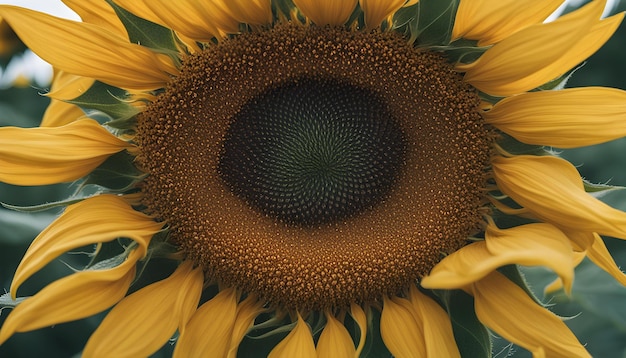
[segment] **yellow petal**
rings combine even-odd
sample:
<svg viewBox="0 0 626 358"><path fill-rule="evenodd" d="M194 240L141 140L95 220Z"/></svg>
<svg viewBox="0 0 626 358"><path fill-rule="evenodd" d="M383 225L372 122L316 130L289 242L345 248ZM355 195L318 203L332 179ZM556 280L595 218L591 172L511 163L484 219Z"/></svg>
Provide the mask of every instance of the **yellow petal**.
<svg viewBox="0 0 626 358"><path fill-rule="evenodd" d="M532 352L537 356L543 351L547 357L591 357L569 329L559 318L544 308L538 305L518 286L499 273L495 272L472 285L471 291L475 299L475 310L478 317L481 322L504 338Z"/></svg>
<svg viewBox="0 0 626 358"><path fill-rule="evenodd" d="M83 352L83 357L133 357L148 356L154 353L173 335L177 328L186 324L183 320L187 312L196 308L202 291L204 276L200 268L193 269L193 264L185 260L170 277L145 287L123 299L110 311L88 341Z"/></svg>
<svg viewBox="0 0 626 358"><path fill-rule="evenodd" d="M567 89L558 91L548 91L530 92L507 98L499 102L490 110L483 113L486 121L506 133L525 143L563 148L570 148L591 145L605 142L626 136L626 91L611 88L593 87Z"/></svg>
<svg viewBox="0 0 626 358"><path fill-rule="evenodd" d="M577 231L570 230L568 231L564 231L570 240L570 241L575 252L585 251L589 249L593 244L595 240L594 234L593 232Z"/></svg>
<svg viewBox="0 0 626 358"><path fill-rule="evenodd" d="M64 125L85 117L84 112L78 106L62 101L76 98L86 92L93 83L93 79L74 75L63 71L55 71L55 75L52 84L51 92L45 94L52 99L44 114L41 124L42 127L56 127Z"/></svg>
<svg viewBox="0 0 626 358"><path fill-rule="evenodd" d="M135 275L135 264L142 255L141 250L134 250L125 261L115 268L103 270L91 270L81 271L53 282L32 297L28 298L22 302L9 314L0 331L0 345L16 332L24 332L88 317L109 308L124 297Z"/></svg>
<svg viewBox="0 0 626 358"><path fill-rule="evenodd" d="M17 36L8 24L0 17L0 58L8 58L14 55L16 51L23 46L21 42Z"/></svg>
<svg viewBox="0 0 626 358"><path fill-rule="evenodd" d="M386 19L391 16L405 4L405 0L359 0L360 5L364 13L365 23L368 28L376 28Z"/></svg>
<svg viewBox="0 0 626 358"><path fill-rule="evenodd" d="M12 6L0 6L0 16L9 23L21 39L31 50L58 69L86 77L94 78L120 88L142 90L150 90L164 87L170 80L170 74L176 74L177 70L168 56L155 53L148 49L139 45L129 43L120 36L93 24L77 22L58 18L39 12Z"/></svg>
<svg viewBox="0 0 626 358"><path fill-rule="evenodd" d="M51 91L45 94L47 96L53 99L62 100L72 100L84 94L93 84L94 80L90 78L79 76L63 71L55 70L55 76L52 85Z"/></svg>
<svg viewBox="0 0 626 358"><path fill-rule="evenodd" d="M525 225L503 230L490 225L486 232L486 240L468 245L446 257L433 268L430 274L421 280L422 287L433 289L443 289L462 288L471 283L481 279L500 267L510 264L516 264L530 266L544 266L549 267L561 277L568 288L572 285L574 263L572 259L572 249L567 236L551 224L539 223Z"/></svg>
<svg viewBox="0 0 626 358"><path fill-rule="evenodd" d="M415 309L407 299L396 297L389 298L384 296L383 307L380 322L380 329L382 338L385 345L394 356L399 357L427 357L424 339L423 321L416 321L417 315Z"/></svg>
<svg viewBox="0 0 626 358"><path fill-rule="evenodd" d="M530 266L543 266L551 268L563 280L567 292L570 292L574 277L574 268L576 264L573 259L572 254L573 250L568 238L562 231L552 225L543 223L525 225L503 230L492 225L488 225L485 235L487 249L491 255L505 257L518 257L509 263Z"/></svg>
<svg viewBox="0 0 626 358"><path fill-rule="evenodd" d="M164 0L117 0L116 4L140 17L167 27L188 38L203 42L209 42L216 37L221 37L226 33L238 33L240 24L230 14L222 0L206 0L202 1L192 0L180 0L176 1Z"/></svg>
<svg viewBox="0 0 626 358"><path fill-rule="evenodd" d="M453 358L460 356L454 337L450 318L445 310L433 300L419 291L416 286L411 285L409 299L414 308L424 325L424 339L428 358L437 356Z"/></svg>
<svg viewBox="0 0 626 358"><path fill-rule="evenodd" d="M349 333L343 324L336 319L332 314L327 311L325 313L327 322L320 336L316 349L318 358L343 358L351 358L355 356L355 347L352 339Z"/></svg>
<svg viewBox="0 0 626 358"><path fill-rule="evenodd" d="M144 256L147 251L147 247L153 235L161 229L162 224L155 222L144 214L134 210L122 197L111 195L99 195L69 206L66 211L35 238L26 252L16 271L10 291L15 299L17 289L24 281L60 255L71 250L87 245L111 241L121 237L130 238L139 244L139 252Z"/></svg>
<svg viewBox="0 0 626 358"><path fill-rule="evenodd" d="M238 347L245 335L252 326L256 317L261 313L265 311L263 307L263 302L253 295L247 297L244 301L237 306L237 313L232 332L228 354L228 358L236 358Z"/></svg>
<svg viewBox="0 0 626 358"><path fill-rule="evenodd" d="M560 76L595 52L611 35L621 20L615 16L602 21L598 20L604 7L604 1L593 1L581 9L564 16L551 23L533 25L516 33L495 45L484 53L478 60L468 65L458 65L457 69L466 71L465 80L481 91L498 96L508 96L528 91Z"/></svg>
<svg viewBox="0 0 626 358"><path fill-rule="evenodd" d="M116 33L121 36L127 37L127 33L125 28L121 21L120 21L112 7L105 1L64 0L62 0L64 4L70 8L79 15L82 21L94 24Z"/></svg>
<svg viewBox="0 0 626 358"><path fill-rule="evenodd" d="M626 213L608 206L584 191L583 184L578 172L574 166L565 160L551 156L531 156L523 155L509 158L495 157L492 161L494 177L500 190L534 214L537 218L567 230L585 232L596 232L600 234L626 239Z"/></svg>
<svg viewBox="0 0 626 358"><path fill-rule="evenodd" d="M356 6L358 0L343 0L339 1L335 0L293 0L294 3L302 13L314 23L320 26L327 25L332 25L336 26L343 25L349 18Z"/></svg>
<svg viewBox="0 0 626 358"><path fill-rule="evenodd" d="M302 318L298 312L297 315L297 322L295 328L277 345L273 348L268 357L269 358L287 358L292 357L311 358L315 358L317 357L314 343L311 331L307 323Z"/></svg>
<svg viewBox="0 0 626 358"><path fill-rule="evenodd" d="M77 120L85 118L85 114L78 106L61 101L52 99L45 112L41 123L41 127L57 127L65 125Z"/></svg>
<svg viewBox="0 0 626 358"><path fill-rule="evenodd" d="M617 281L626 286L626 276L619 268L615 262L600 236L596 234L594 234L595 239L593 244L589 249L588 247L587 256L592 262L605 271L613 276Z"/></svg>
<svg viewBox="0 0 626 358"><path fill-rule="evenodd" d="M559 276L554 281L548 284L544 289L544 296L555 292L563 288L563 282ZM574 251L572 254L575 268L583 261L586 256L586 251L578 252Z"/></svg>
<svg viewBox="0 0 626 358"><path fill-rule="evenodd" d="M362 307L355 303L351 303L350 314L357 324L359 328L360 332L359 343L356 349L354 357L356 358L360 357L360 356L365 344L367 333L367 318L365 313Z"/></svg>
<svg viewBox="0 0 626 358"><path fill-rule="evenodd" d="M224 0L224 4L233 18L242 23L254 25L261 25L270 24L272 21L272 13L271 0Z"/></svg>
<svg viewBox="0 0 626 358"><path fill-rule="evenodd" d="M560 67L569 69L581 63L603 46L615 32L622 22L625 16L624 11L596 23L592 28L576 45L565 52L560 60Z"/></svg>
<svg viewBox="0 0 626 358"><path fill-rule="evenodd" d="M0 128L0 138L2 142L0 149L0 181L17 185L42 185L73 181L86 175L107 159L110 155L132 146L119 139L110 133L97 122L89 119L82 119L60 127L21 128L15 127L6 127Z"/></svg>
<svg viewBox="0 0 626 358"><path fill-rule="evenodd" d="M230 345L232 332L237 312L237 296L235 288L228 288L221 291L213 298L202 305L194 314L192 318L184 328L176 345L173 357L225 357Z"/></svg>
<svg viewBox="0 0 626 358"><path fill-rule="evenodd" d="M469 1L460 1L458 8L451 38L456 39L461 37L469 39L479 40L478 46L486 46L498 42L531 25L541 23L562 4L564 0L528 0L524 1L512 0L473 0Z"/></svg>

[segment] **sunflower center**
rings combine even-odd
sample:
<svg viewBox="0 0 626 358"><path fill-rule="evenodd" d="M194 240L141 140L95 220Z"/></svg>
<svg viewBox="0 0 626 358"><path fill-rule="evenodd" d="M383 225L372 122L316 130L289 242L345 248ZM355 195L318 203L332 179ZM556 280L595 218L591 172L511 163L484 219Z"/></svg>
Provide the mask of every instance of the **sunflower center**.
<svg viewBox="0 0 626 358"><path fill-rule="evenodd" d="M290 309L347 307L353 302L378 301L385 295L397 294L429 272L445 254L452 253L466 244L466 238L480 230L486 173L493 137L478 111L480 101L477 94L441 55L411 47L403 37L392 32L365 32L339 28L280 23L270 29L243 33L183 58L179 76L152 102L138 120L136 141L141 152L137 160L149 175L143 182L144 203L150 213L167 222L171 238L191 260L202 266L210 279Z"/></svg>
<svg viewBox="0 0 626 358"><path fill-rule="evenodd" d="M246 103L234 118L224 141L224 148L219 165L220 174L234 193L242 197L251 206L288 224L315 225L346 219L374 205L387 196L398 173L403 157L403 141L401 129L394 121L384 102L373 92L345 83L329 80L304 78L270 89Z"/></svg>

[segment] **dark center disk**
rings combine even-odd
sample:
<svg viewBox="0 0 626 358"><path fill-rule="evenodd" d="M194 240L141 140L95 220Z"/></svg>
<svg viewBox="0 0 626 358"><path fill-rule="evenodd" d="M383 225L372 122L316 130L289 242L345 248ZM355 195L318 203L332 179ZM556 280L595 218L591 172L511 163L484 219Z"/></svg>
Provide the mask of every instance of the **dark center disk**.
<svg viewBox="0 0 626 358"><path fill-rule="evenodd" d="M386 198L399 174L405 149L402 131L392 117L384 102L371 91L333 80L303 78L269 90L245 104L234 118L227 132L219 164L220 175L232 191L254 208L289 225L309 226L341 221L366 210Z"/></svg>

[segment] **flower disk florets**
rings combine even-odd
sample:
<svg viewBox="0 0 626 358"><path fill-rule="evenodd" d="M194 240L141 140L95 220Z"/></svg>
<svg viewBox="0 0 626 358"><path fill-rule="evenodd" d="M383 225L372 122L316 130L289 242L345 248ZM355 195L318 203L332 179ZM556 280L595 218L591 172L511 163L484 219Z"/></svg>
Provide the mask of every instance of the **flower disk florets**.
<svg viewBox="0 0 626 358"><path fill-rule="evenodd" d="M487 166L493 136L478 113L479 97L439 54L415 49L396 33L355 32L340 28L282 24L268 30L242 34L184 59L180 76L148 108L138 123L138 142L142 150L139 161L149 174L143 189L148 209L171 225L171 235L191 259L203 266L209 277L289 308L320 308L381 299L383 295L399 292L429 271L446 254L461 248L469 235L479 231ZM304 113L309 105L328 109L328 115L308 119ZM333 171L344 170L337 180Z"/></svg>

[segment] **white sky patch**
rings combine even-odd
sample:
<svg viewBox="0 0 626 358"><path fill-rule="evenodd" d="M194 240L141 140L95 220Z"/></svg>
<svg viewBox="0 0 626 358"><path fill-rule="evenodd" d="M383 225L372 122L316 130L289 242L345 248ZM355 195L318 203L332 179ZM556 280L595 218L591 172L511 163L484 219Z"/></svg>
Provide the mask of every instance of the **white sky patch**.
<svg viewBox="0 0 626 358"><path fill-rule="evenodd" d="M10 87L13 82L18 78L23 77L27 78L39 86L48 86L51 80L53 71L52 66L30 51L26 51L23 56L13 59L5 71L0 71L0 88ZM0 5L14 5L47 13L56 16L76 20L80 20L79 16L61 2L61 1L47 0L0 0Z"/></svg>
<svg viewBox="0 0 626 358"><path fill-rule="evenodd" d="M42 86L47 86L52 78L52 67L40 58L28 50L25 55L20 58L14 59L8 68L4 72L0 72L0 88L10 86L16 78L22 76L30 79ZM80 20L77 14L64 5L60 0L0 0L0 5L5 5L9 4L32 9L54 15L60 17L76 20ZM567 0L547 21L552 21L558 17L568 3L578 5L585 3L587 0ZM604 15L605 16L613 10L617 4L617 0L608 0ZM472 1L470 0L461 0L464 1Z"/></svg>
<svg viewBox="0 0 626 358"><path fill-rule="evenodd" d="M576 7L579 7L588 2L588 0L567 0L545 21L548 22L552 21L559 17L563 11L567 6L572 5ZM619 2L619 0L608 0L604 11L602 17L605 17L612 13L613 10L615 9Z"/></svg>

